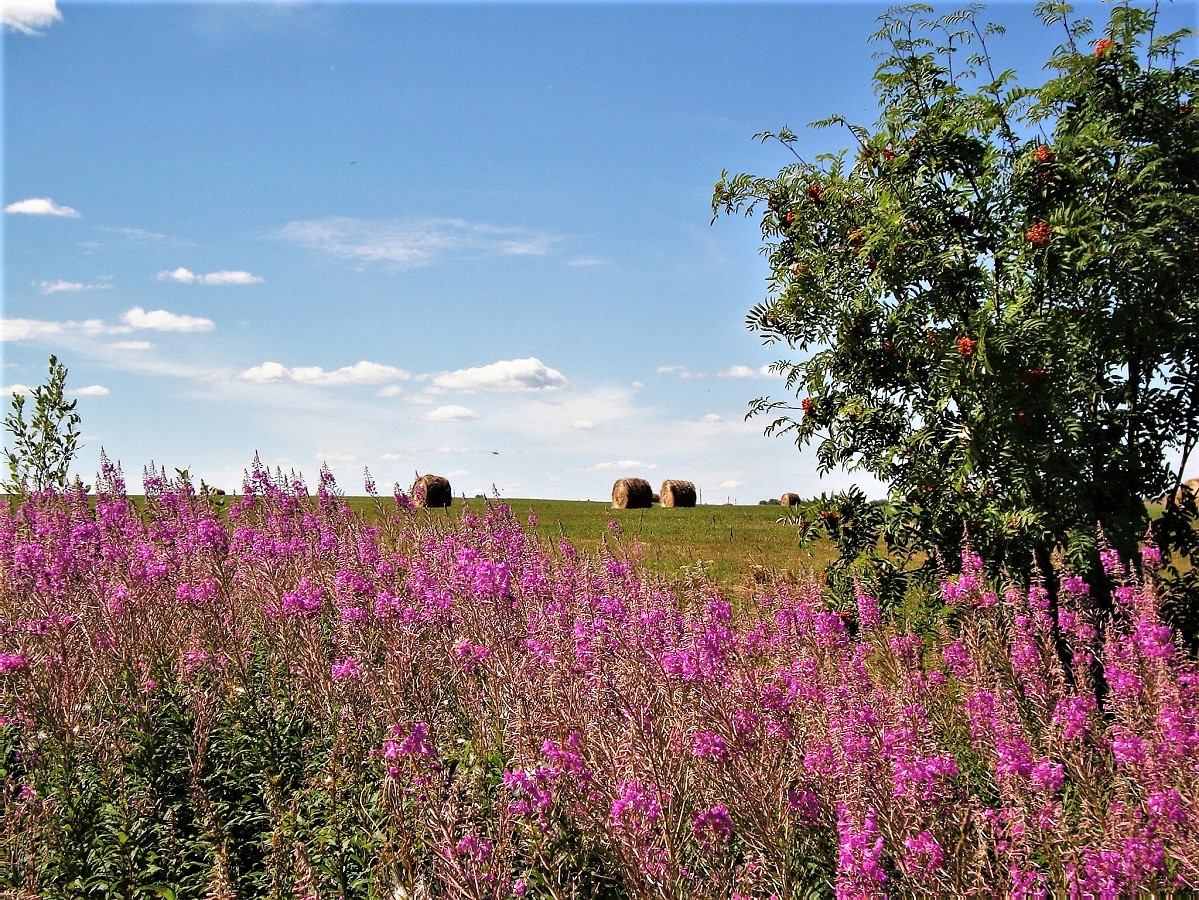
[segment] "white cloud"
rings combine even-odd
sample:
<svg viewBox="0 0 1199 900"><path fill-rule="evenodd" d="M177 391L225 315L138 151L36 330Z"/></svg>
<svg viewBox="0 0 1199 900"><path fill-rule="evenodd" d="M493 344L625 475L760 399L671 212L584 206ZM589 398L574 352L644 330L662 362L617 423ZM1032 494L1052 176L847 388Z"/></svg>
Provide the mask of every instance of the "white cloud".
<svg viewBox="0 0 1199 900"><path fill-rule="evenodd" d="M605 260L594 257L579 257L568 261L566 265L585 268L600 266L605 264Z"/></svg>
<svg viewBox="0 0 1199 900"><path fill-rule="evenodd" d="M20 383L16 383L0 389L0 396L9 397L13 394L18 394L27 395L32 394L33 388L29 386Z"/></svg>
<svg viewBox="0 0 1199 900"><path fill-rule="evenodd" d="M404 389L398 385L389 385L377 391L376 396L383 397L385 398L398 396L404 393Z"/></svg>
<svg viewBox="0 0 1199 900"><path fill-rule="evenodd" d="M30 198L11 203L4 208L5 213L13 214L44 215L79 218L80 214L72 208L55 204L50 198Z"/></svg>
<svg viewBox="0 0 1199 900"><path fill-rule="evenodd" d="M381 384L391 381L411 379L410 373L396 367L367 361L363 361L331 371L327 371L318 366L288 367L274 361L268 361L244 371L239 377L243 380L258 383L266 383L285 380L300 383L324 386L365 385Z"/></svg>
<svg viewBox="0 0 1199 900"><path fill-rule="evenodd" d="M658 468L657 464L649 464L634 460L618 460L620 461L604 462L598 463L584 468L583 471L592 472L600 472L617 470L630 471L651 471Z"/></svg>
<svg viewBox="0 0 1199 900"><path fill-rule="evenodd" d="M41 30L62 19L62 15L57 8L55 0L1 0L0 5L0 22L3 26L27 35L38 35Z"/></svg>
<svg viewBox="0 0 1199 900"><path fill-rule="evenodd" d="M743 365L733 365L717 373L717 377L737 378L765 377L771 374L769 365L764 365L756 369Z"/></svg>
<svg viewBox="0 0 1199 900"><path fill-rule="evenodd" d="M46 295L62 292L74 292L105 289L111 289L112 285L108 283L97 283L89 284L59 280L54 282L42 281L38 283L39 292Z"/></svg>
<svg viewBox="0 0 1199 900"><path fill-rule="evenodd" d="M59 337L68 333L92 336L103 334L112 334L128 332L129 328L106 325L102 320L92 319L79 322L73 321L52 321L15 318L11 319L0 319L0 341L35 341Z"/></svg>
<svg viewBox="0 0 1199 900"><path fill-rule="evenodd" d="M719 487L723 489L734 489L742 486L743 482L739 480L727 480L720 483Z"/></svg>
<svg viewBox="0 0 1199 900"><path fill-rule="evenodd" d="M223 270L205 274L196 274L185 268L180 267L173 270L158 272L158 280L168 280L180 283L216 286L257 284L263 282L263 278L244 271L231 271Z"/></svg>
<svg viewBox="0 0 1199 900"><path fill-rule="evenodd" d="M421 417L423 421L432 422L463 421L472 420L480 418L479 414L470 408L457 405L445 405L432 410Z"/></svg>
<svg viewBox="0 0 1199 900"><path fill-rule="evenodd" d="M559 371L547 367L537 358L499 361L486 366L458 370L438 375L433 380L434 385L440 388L462 390L516 391L543 391L568 387L568 381Z"/></svg>
<svg viewBox="0 0 1199 900"><path fill-rule="evenodd" d="M152 342L131 340L108 343L106 347L112 350L134 352L142 352L154 349L155 345Z"/></svg>
<svg viewBox="0 0 1199 900"><path fill-rule="evenodd" d="M327 453L323 452L318 452L315 456L316 461L333 462L350 462L354 461L356 457L354 455L340 452Z"/></svg>
<svg viewBox="0 0 1199 900"><path fill-rule="evenodd" d="M215 324L208 319L172 313L162 309L147 311L140 307L133 307L122 315L121 320L131 328L169 332L204 332L213 330Z"/></svg>
<svg viewBox="0 0 1199 900"><path fill-rule="evenodd" d="M84 387L66 392L72 396L84 397L95 396L106 396L110 394L110 389L101 385L92 385Z"/></svg>
<svg viewBox="0 0 1199 900"><path fill-rule="evenodd" d="M701 421L707 423L718 423L723 421L722 417L716 414L708 414L703 416Z"/></svg>
<svg viewBox="0 0 1199 900"><path fill-rule="evenodd" d="M593 430L597 425L592 421L588 419L579 419L572 423L571 428L577 430Z"/></svg>
<svg viewBox="0 0 1199 900"><path fill-rule="evenodd" d="M383 263L404 268L424 266L446 257L483 256L544 255L559 239L546 234L513 227L498 227L450 219L436 219L409 221L385 220L366 220L347 217L330 217L325 219L292 221L277 232L278 237L340 258Z"/></svg>
<svg viewBox="0 0 1199 900"><path fill-rule="evenodd" d="M705 372L694 372L681 365L663 365L657 367L655 371L659 374L676 374L680 379L701 378L707 377Z"/></svg>

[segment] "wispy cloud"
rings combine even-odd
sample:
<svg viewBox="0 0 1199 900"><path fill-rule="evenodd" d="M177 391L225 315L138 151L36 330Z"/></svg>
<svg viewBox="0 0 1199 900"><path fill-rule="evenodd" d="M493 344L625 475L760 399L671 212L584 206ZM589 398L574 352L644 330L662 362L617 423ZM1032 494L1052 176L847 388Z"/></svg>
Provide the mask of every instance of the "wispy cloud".
<svg viewBox="0 0 1199 900"><path fill-rule="evenodd" d="M173 270L158 272L158 279L187 284L197 284L213 286L242 285L256 284L265 281L262 277L243 271L233 271L223 270L205 274L196 274L185 268L180 267Z"/></svg>
<svg viewBox="0 0 1199 900"><path fill-rule="evenodd" d="M147 311L140 307L133 307L122 315L122 321L131 328L168 332L206 332L214 329L214 321L204 318L172 313L163 309Z"/></svg>
<svg viewBox="0 0 1199 900"><path fill-rule="evenodd" d="M286 381L323 386L364 385L383 384L390 381L401 381L411 379L411 374L396 367L364 360L329 372L318 366L288 367L276 362L268 361L244 371L239 376L242 380L261 384Z"/></svg>
<svg viewBox="0 0 1199 900"><path fill-rule="evenodd" d="M81 215L74 209L70 207L56 204L49 198L30 198L10 203L4 208L4 212L9 214L42 215L77 218ZM7 4L4 8L7 12Z"/></svg>
<svg viewBox="0 0 1199 900"><path fill-rule="evenodd" d="M717 373L717 377L728 378L743 378L766 377L771 375L770 366L766 364L755 369L744 365L733 365Z"/></svg>
<svg viewBox="0 0 1199 900"><path fill-rule="evenodd" d="M323 452L319 452L315 455L316 461L333 462L353 462L356 458L353 454L349 454L337 451L329 453Z"/></svg>
<svg viewBox="0 0 1199 900"><path fill-rule="evenodd" d="M430 265L442 259L469 256L502 256L545 255L560 240L552 235L521 228L492 226L454 219L400 220L368 220L349 217L329 217L324 219L291 221L276 233L279 238L341 258L386 264L401 268L412 268Z"/></svg>
<svg viewBox="0 0 1199 900"><path fill-rule="evenodd" d="M434 422L465 421L479 419L480 415L470 408L458 405L445 405L432 410L421 417L424 422Z"/></svg>
<svg viewBox="0 0 1199 900"><path fill-rule="evenodd" d="M46 295L63 292L75 292L106 289L110 289L114 286L109 282L90 283L92 284L62 280L52 281L42 281L37 284L40 293Z"/></svg>
<svg viewBox="0 0 1199 900"><path fill-rule="evenodd" d="M591 472L622 471L651 471L658 468L657 464L644 463L636 460L618 460L620 461L603 462L585 467L582 471Z"/></svg>
<svg viewBox="0 0 1199 900"><path fill-rule="evenodd" d="M596 423L588 419L580 419L573 422L570 427L576 430L591 430L596 428Z"/></svg>
<svg viewBox="0 0 1199 900"><path fill-rule="evenodd" d="M57 8L55 0L4 0L0 5L0 25L26 35L36 35L63 17Z"/></svg>
<svg viewBox="0 0 1199 900"><path fill-rule="evenodd" d="M8 397L14 394L27 395L32 394L33 388L27 385L19 383L15 383L0 389L0 396Z"/></svg>
<svg viewBox="0 0 1199 900"><path fill-rule="evenodd" d="M97 230L127 238L137 243L163 243L189 245L190 242L138 227L116 227L98 226Z"/></svg>
<svg viewBox="0 0 1199 900"><path fill-rule="evenodd" d="M723 489L733 489L742 486L744 482L735 479L723 481L718 486Z"/></svg>
<svg viewBox="0 0 1199 900"><path fill-rule="evenodd" d="M606 261L600 258L594 257L578 257L567 261L567 265L574 267L587 268L600 266L604 265Z"/></svg>
<svg viewBox="0 0 1199 900"><path fill-rule="evenodd" d="M108 349L125 352L135 352L139 353L154 349L155 345L151 342L143 341L131 340L127 341L112 342L105 345Z"/></svg>
<svg viewBox="0 0 1199 900"><path fill-rule="evenodd" d="M72 390L67 392L70 396L85 397L108 396L111 392L107 387L96 384Z"/></svg>
<svg viewBox="0 0 1199 900"><path fill-rule="evenodd" d="M452 390L519 391L542 391L560 389L569 386L568 380L558 370L547 367L537 357L514 360L504 360L485 366L458 370L437 375L433 380L434 387Z"/></svg>
<svg viewBox="0 0 1199 900"><path fill-rule="evenodd" d="M90 336L124 333L130 329L124 327L108 325L101 319L92 319L81 321L53 321L17 318L0 319L0 340L17 342L44 340L70 334L80 334Z"/></svg>

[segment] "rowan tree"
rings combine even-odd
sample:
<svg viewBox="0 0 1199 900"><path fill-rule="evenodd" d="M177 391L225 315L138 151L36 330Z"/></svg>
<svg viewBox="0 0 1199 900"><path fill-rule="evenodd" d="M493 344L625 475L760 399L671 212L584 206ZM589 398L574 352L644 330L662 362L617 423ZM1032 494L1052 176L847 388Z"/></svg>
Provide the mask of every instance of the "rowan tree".
<svg viewBox="0 0 1199 900"><path fill-rule="evenodd" d="M1051 569L1056 550L1088 570L1097 563L1097 526L1118 550L1133 555L1150 522L1144 500L1167 494L1171 500L1153 535L1176 557L1196 552L1194 502L1172 500L1199 436L1199 119L1195 106L1199 69L1182 55L1194 32L1160 33L1160 11L1119 2L1099 32L1065 3L1040 3L1036 15L1063 40L1047 62L1048 81L1031 87L997 66L990 48L1003 29L979 22L979 6L938 18L927 5L892 9L873 38L883 48L874 83L882 115L872 128L831 117L813 127L845 129L847 148L809 160L800 157L796 135L787 129L757 136L789 148L795 159L773 177L724 174L714 190L713 213L759 215L769 266L769 296L751 309L746 323L769 343L783 343L803 356L776 364L795 400L755 399L749 414L768 417L767 433L791 435L799 447L814 446L821 470L865 471L889 486L888 505L880 510L843 496L807 523L839 536L848 527L854 552L865 552L881 534L896 551L929 555L932 565L954 568L965 534L977 553L1007 572Z"/></svg>

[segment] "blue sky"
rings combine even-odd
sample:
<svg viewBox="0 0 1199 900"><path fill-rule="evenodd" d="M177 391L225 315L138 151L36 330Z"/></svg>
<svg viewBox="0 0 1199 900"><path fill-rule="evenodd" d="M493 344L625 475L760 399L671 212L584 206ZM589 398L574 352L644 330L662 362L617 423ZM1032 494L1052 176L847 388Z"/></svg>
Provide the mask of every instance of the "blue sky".
<svg viewBox="0 0 1199 900"><path fill-rule="evenodd" d="M752 398L786 391L764 368L786 351L763 347L743 319L765 291L760 235L752 220L710 218L710 191L724 169L770 174L788 162L782 149L752 141L752 134L787 124L801 132L805 154L840 149L848 135L803 127L835 112L869 125L875 118L871 34L884 4L628 4L53 4L43 0L3 0L3 393L43 381L50 352L66 363L84 426L78 473L90 481L102 446L138 486L141 468L153 461L234 490L257 450L265 463L314 478L325 461L348 493L361 493L364 466L382 486L410 483L415 471L446 474L457 493L604 500L617 476L694 479L705 502L753 503L789 490L808 495L868 481L844 473L818 479L814 456L742 419ZM1031 3L994 4L987 15L1010 29L992 48L1002 62L1034 81L1058 38L1036 22ZM1195 24L1192 2L1169 12L1181 24Z"/></svg>

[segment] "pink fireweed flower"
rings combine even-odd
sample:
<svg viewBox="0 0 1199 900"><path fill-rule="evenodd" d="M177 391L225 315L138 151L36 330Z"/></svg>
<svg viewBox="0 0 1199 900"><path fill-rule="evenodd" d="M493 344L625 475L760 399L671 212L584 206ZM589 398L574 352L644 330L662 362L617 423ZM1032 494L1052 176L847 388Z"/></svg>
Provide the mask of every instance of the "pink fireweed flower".
<svg viewBox="0 0 1199 900"><path fill-rule="evenodd" d="M1031 780L1034 786L1044 794L1051 796L1057 794L1064 782L1064 767L1060 764L1054 763L1047 757L1038 761L1033 767L1031 773Z"/></svg>
<svg viewBox="0 0 1199 900"><path fill-rule="evenodd" d="M1057 703L1053 715L1053 723L1062 727L1062 738L1067 741L1078 740L1086 740L1090 734L1090 719L1097 714L1097 706L1094 698L1086 696L1074 696L1060 699Z"/></svg>
<svg viewBox="0 0 1199 900"><path fill-rule="evenodd" d="M904 862L904 868L909 871L926 875L941 869L944 863L945 856L943 848L933 835L928 830L923 830L914 836L910 835L905 837L904 844L908 854Z"/></svg>
<svg viewBox="0 0 1199 900"><path fill-rule="evenodd" d="M205 578L195 584L182 583L176 588L176 597L178 601L194 608L202 608L208 605L217 594L217 584L213 578Z"/></svg>
<svg viewBox="0 0 1199 900"><path fill-rule="evenodd" d="M1100 551L1100 560L1105 573L1114 578L1122 578L1126 573L1118 552L1113 549L1108 549Z"/></svg>
<svg viewBox="0 0 1199 900"><path fill-rule="evenodd" d="M819 799L816 794L809 790L803 790L789 789L787 793L787 804L788 810L796 815L800 821L806 824L814 824L818 819L820 810Z"/></svg>
<svg viewBox="0 0 1199 900"><path fill-rule="evenodd" d="M726 842L732 837L734 829L731 817L727 808L723 803L694 815L692 822L692 831L694 835L702 844L707 845Z"/></svg>
<svg viewBox="0 0 1199 900"><path fill-rule="evenodd" d="M868 809L860 825L854 821L846 804L838 804L838 831L839 843L836 891L838 897L876 896L889 878L883 866L884 858L884 839L878 828L876 809Z"/></svg>
<svg viewBox="0 0 1199 900"><path fill-rule="evenodd" d="M1150 542L1147 542L1141 546L1141 562L1145 570L1151 572L1156 571L1161 567L1162 561L1162 557L1160 549L1154 544Z"/></svg>
<svg viewBox="0 0 1199 900"><path fill-rule="evenodd" d="M20 651L16 653L0 653L0 675L11 675L29 668L29 661L26 655Z"/></svg>
<svg viewBox="0 0 1199 900"><path fill-rule="evenodd" d="M287 593L283 596L282 611L284 615L293 616L313 616L319 614L323 597L323 589L319 586L310 585L306 576L302 576L299 585L295 591Z"/></svg>
<svg viewBox="0 0 1199 900"><path fill-rule="evenodd" d="M877 599L864 593L858 593L856 598L860 625L863 630L870 630L876 628L881 622L881 615Z"/></svg>
<svg viewBox="0 0 1199 900"><path fill-rule="evenodd" d="M344 681L357 682L361 681L363 674L361 664L353 657L347 657L347 658L334 662L331 667L331 674L334 681Z"/></svg>
<svg viewBox="0 0 1199 900"><path fill-rule="evenodd" d="M657 798L658 794L657 786L653 783L645 784L638 782L622 782L617 786L618 795L611 805L610 818L618 830L635 826L640 823L650 824L658 820L661 814L661 807Z"/></svg>
<svg viewBox="0 0 1199 900"><path fill-rule="evenodd" d="M384 760L393 761L405 756L427 758L436 756L436 749L430 741L427 722L416 722L405 732L405 727L398 725L393 725L390 730L391 737L385 741L383 751ZM393 766L390 771L393 776L397 773Z"/></svg>
<svg viewBox="0 0 1199 900"><path fill-rule="evenodd" d="M493 845L486 839L473 834L467 834L459 840L455 848L456 854L460 857L466 858L476 862L484 862L491 858Z"/></svg>
<svg viewBox="0 0 1199 900"><path fill-rule="evenodd" d="M485 646L473 644L465 639L459 639L453 646L453 652L455 657L462 662L464 671L469 673L475 670L480 663L491 655L491 650Z"/></svg>
<svg viewBox="0 0 1199 900"><path fill-rule="evenodd" d="M728 742L719 734L709 731L702 731L695 734L692 741L692 748L694 756L698 758L709 758L721 761L727 760L729 756L729 749Z"/></svg>

